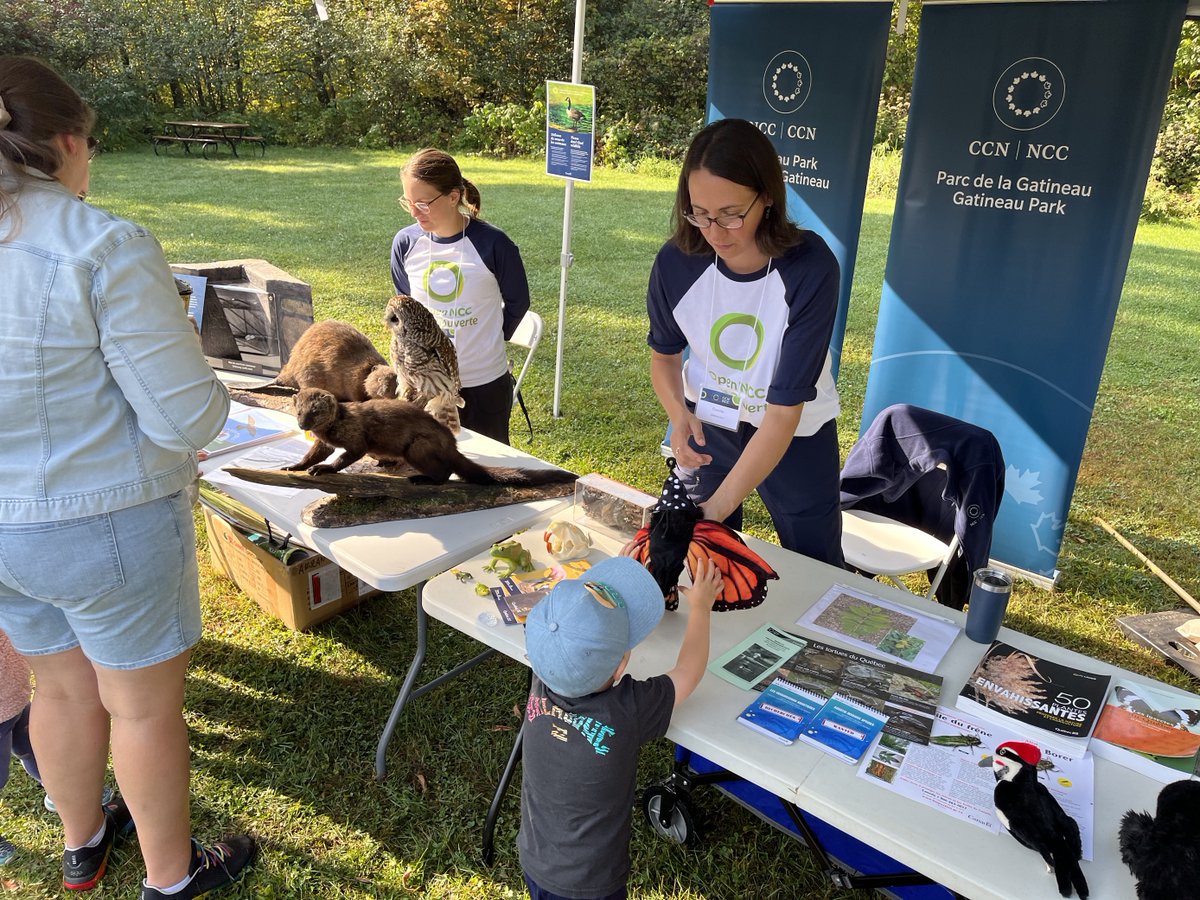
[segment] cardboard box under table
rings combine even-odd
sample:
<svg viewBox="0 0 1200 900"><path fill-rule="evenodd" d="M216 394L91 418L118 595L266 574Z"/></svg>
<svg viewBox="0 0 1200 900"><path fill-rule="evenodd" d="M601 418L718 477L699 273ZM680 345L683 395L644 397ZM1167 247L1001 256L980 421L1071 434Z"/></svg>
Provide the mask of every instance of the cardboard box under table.
<svg viewBox="0 0 1200 900"><path fill-rule="evenodd" d="M310 551L300 559L286 563L251 541L222 518L205 509L204 513L209 539L210 558L214 568L231 579L266 612L278 618L292 630L303 630L355 606L363 599L379 592L325 557Z"/></svg>

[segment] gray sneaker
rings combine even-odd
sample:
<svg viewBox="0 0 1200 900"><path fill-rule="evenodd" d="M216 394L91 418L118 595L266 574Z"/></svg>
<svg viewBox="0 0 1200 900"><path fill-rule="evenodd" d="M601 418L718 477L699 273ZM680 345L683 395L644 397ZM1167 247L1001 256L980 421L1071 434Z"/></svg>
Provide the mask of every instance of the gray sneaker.
<svg viewBox="0 0 1200 900"><path fill-rule="evenodd" d="M102 792L101 799L101 806L106 805L112 801L114 794L113 790L110 786L105 785ZM46 810L56 813L57 809L55 805L47 793L44 797L44 806Z"/></svg>

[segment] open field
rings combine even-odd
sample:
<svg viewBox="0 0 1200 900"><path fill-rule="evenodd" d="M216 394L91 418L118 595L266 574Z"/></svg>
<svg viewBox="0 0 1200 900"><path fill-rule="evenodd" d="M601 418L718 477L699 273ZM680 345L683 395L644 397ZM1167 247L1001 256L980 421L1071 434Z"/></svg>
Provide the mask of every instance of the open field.
<svg viewBox="0 0 1200 900"><path fill-rule="evenodd" d="M497 834L498 864L490 869L478 862L478 842L492 789L506 760L524 691L524 669L496 659L408 709L392 742L387 780L373 781L373 749L414 645L413 592L388 595L302 635L266 617L229 582L212 574L201 537L206 636L194 656L187 697L194 761L194 821L202 837L226 828L250 829L264 842L264 857L244 885L221 896L277 898L522 897L515 847L517 800L511 792ZM1103 516L1194 595L1200 593L1200 240L1200 224L1143 226L1138 234L1059 563L1062 578L1055 594L1019 584L1008 617L1012 627L1184 686L1189 680L1120 637L1115 616L1182 606L1173 593L1091 520ZM537 309L547 320L547 333L525 386L536 435L530 445L514 418L514 443L580 473L596 470L656 493L665 471L657 449L664 423L649 383L644 296L651 259L665 237L674 179L597 170L594 184L577 186L565 345L564 417L551 417L563 188L535 162L466 158L463 172L482 188L485 216L509 232L522 249ZM399 206L398 153L269 148L263 160L159 158L146 151L102 155L93 165L92 202L150 227L175 263L262 257L313 285L317 317L350 320L385 348L381 311L392 291L387 260L393 233L410 220ZM654 838L641 820L635 824L633 896L647 900L752 897L853 897L828 886L803 849L709 790L696 795L711 828L698 851L688 852ZM874 197L867 202L841 374L843 454L857 436L891 220L892 200ZM29 780L16 773L0 799L3 831L22 851L0 878L19 897L58 897L58 831ZM132 897L141 874L136 852L120 852L97 898ZM436 625L431 632L428 672L470 650L471 642ZM671 747L662 741L644 751L641 784L666 774ZM757 501L748 508L747 530L770 539L770 524Z"/></svg>

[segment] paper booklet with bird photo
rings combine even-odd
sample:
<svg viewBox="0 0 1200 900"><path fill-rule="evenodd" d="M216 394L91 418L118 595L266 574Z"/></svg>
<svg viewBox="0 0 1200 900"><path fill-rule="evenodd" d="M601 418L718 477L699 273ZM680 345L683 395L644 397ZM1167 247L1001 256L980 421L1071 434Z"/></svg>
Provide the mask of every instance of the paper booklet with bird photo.
<svg viewBox="0 0 1200 900"><path fill-rule="evenodd" d="M1151 685L1117 677L1100 714L1090 746L1095 756L1108 759L1163 783L1167 783L1196 774L1200 762L1200 697L1162 684Z"/></svg>
<svg viewBox="0 0 1200 900"><path fill-rule="evenodd" d="M1016 730L1034 742L1077 758L1085 753L1112 680L1111 676L1052 661L1002 641L994 641L966 682L955 703L959 709Z"/></svg>
<svg viewBox="0 0 1200 900"><path fill-rule="evenodd" d="M227 418L226 424L218 436L197 453L200 460L204 460L214 455L240 449L295 433L295 429L289 429L277 421L269 418L269 414L261 410L234 404Z"/></svg>

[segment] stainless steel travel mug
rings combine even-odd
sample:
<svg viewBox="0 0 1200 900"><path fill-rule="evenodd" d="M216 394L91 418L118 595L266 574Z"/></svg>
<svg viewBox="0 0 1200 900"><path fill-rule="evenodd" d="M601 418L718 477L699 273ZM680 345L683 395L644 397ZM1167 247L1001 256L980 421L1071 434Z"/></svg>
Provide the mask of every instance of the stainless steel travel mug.
<svg viewBox="0 0 1200 900"><path fill-rule="evenodd" d="M982 568L974 571L973 584L967 608L966 633L971 640L982 643L991 643L996 638L1003 619L1012 589L1012 578L1006 573L996 568Z"/></svg>

